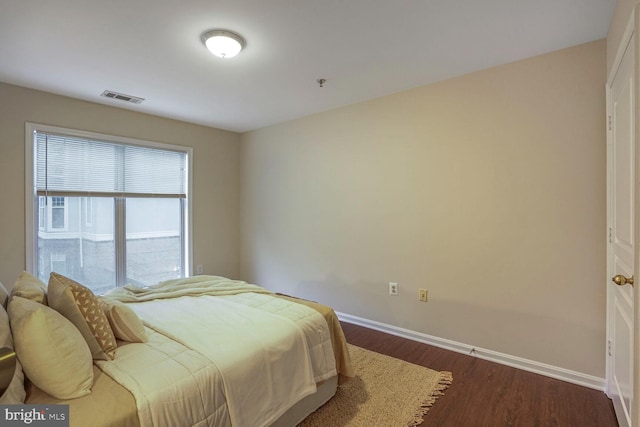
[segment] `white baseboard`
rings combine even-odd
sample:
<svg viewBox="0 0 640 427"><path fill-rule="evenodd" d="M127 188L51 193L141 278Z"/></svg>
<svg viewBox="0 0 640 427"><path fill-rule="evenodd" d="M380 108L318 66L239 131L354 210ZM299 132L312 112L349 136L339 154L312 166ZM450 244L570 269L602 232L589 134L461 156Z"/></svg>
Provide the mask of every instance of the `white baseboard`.
<svg viewBox="0 0 640 427"><path fill-rule="evenodd" d="M339 319L343 321L383 332L404 338L452 351L468 355L553 378L605 392L605 379L582 373L515 356L449 340L379 322L358 317L343 313L337 312Z"/></svg>

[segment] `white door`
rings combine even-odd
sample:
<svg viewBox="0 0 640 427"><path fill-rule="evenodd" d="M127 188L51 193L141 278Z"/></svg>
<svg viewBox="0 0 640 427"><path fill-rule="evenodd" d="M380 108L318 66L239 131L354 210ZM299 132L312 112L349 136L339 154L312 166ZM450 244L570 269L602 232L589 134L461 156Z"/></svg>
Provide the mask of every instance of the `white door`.
<svg viewBox="0 0 640 427"><path fill-rule="evenodd" d="M637 252L635 238L635 102L635 32L630 30L625 38L617 61L608 84L608 106L609 122L608 145L608 184L609 220L608 272L610 280L607 285L607 320L608 324L607 393L612 399L620 427L631 426L635 411L633 391L634 363L634 292L633 279Z"/></svg>

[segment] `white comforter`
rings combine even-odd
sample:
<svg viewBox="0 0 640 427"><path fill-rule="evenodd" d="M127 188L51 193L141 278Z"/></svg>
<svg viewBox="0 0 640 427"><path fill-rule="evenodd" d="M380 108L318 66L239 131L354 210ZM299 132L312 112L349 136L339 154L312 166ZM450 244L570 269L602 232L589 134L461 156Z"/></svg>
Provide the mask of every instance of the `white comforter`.
<svg viewBox="0 0 640 427"><path fill-rule="evenodd" d="M178 413L185 414L179 425L224 425L223 419L228 415L232 426L267 427L300 399L316 391L315 383L336 375L334 354L326 321L319 313L308 307L268 295L251 292L225 296L187 296L169 299L160 299L128 305L142 318L146 325L156 331L162 338L156 336L148 343L158 353L179 343L188 351L179 357L188 360L187 371L177 375L180 379L180 388L176 387L176 376L168 365L181 365L178 371L185 371L185 361L168 361L163 357L156 358L160 363L153 369L145 368L143 372L135 372L140 367L130 361L136 357L124 357L132 344L121 347L114 361L99 363L102 369L132 392L139 408L141 425L174 425ZM186 389L174 401L169 411L166 407L167 397L179 389ZM220 389L224 391L225 403L220 404ZM168 378L164 382L158 378Z"/></svg>
<svg viewBox="0 0 640 427"><path fill-rule="evenodd" d="M230 418L224 396L224 389L221 373L209 360L197 352L147 327L149 339L148 343L133 343L120 346L116 351L116 358L112 361L94 361L102 370L131 392L136 401L140 426L192 426L203 427L210 426L231 427Z"/></svg>

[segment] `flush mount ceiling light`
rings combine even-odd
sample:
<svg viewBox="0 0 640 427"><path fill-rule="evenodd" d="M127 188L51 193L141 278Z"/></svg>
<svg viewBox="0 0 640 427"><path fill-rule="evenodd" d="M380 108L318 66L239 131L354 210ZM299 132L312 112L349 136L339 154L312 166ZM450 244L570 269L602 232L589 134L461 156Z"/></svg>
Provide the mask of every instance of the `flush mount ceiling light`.
<svg viewBox="0 0 640 427"><path fill-rule="evenodd" d="M201 39L208 49L215 55L222 58L231 58L235 56L245 47L246 43L244 39L239 35L231 31L218 29L208 31L202 34Z"/></svg>

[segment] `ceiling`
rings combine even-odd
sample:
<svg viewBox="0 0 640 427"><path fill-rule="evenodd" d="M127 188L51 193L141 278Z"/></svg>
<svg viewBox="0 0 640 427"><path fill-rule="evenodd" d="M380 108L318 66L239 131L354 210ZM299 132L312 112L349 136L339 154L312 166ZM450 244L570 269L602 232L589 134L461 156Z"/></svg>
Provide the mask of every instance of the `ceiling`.
<svg viewBox="0 0 640 427"><path fill-rule="evenodd" d="M0 81L95 102L238 132L251 130L529 57L606 37L616 0L181 0L0 0ZM199 39L204 31L219 28L235 31L247 40L246 49L233 59L223 59L211 55ZM106 89L146 99L140 106L99 96ZM316 81L321 77L327 80L321 89Z"/></svg>

